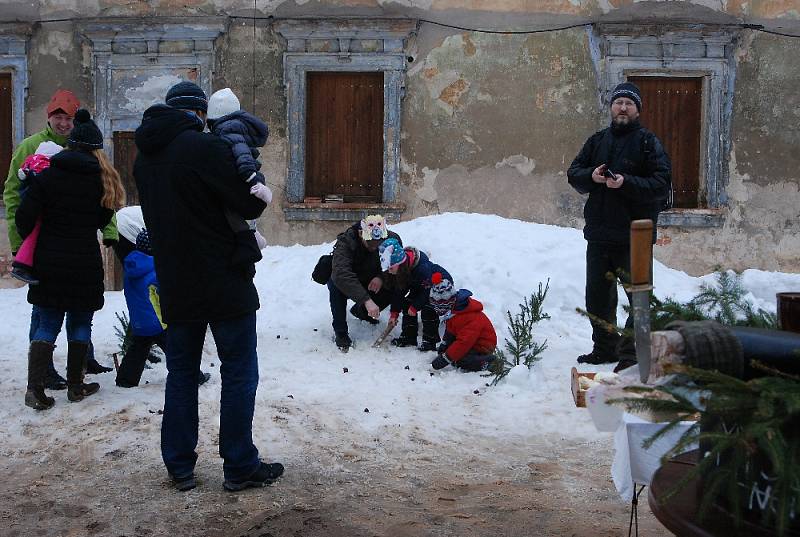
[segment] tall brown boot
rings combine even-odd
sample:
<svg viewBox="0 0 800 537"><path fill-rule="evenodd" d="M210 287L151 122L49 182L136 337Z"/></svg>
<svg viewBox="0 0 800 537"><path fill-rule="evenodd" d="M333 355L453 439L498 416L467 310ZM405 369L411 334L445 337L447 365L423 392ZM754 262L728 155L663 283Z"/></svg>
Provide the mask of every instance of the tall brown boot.
<svg viewBox="0 0 800 537"><path fill-rule="evenodd" d="M44 390L45 386L45 381L49 366L52 359L54 349L54 345L45 341L37 340L30 343L28 359L28 379L27 388L25 396L25 405L37 410L45 410L51 408L54 404L54 399L46 395Z"/></svg>
<svg viewBox="0 0 800 537"><path fill-rule="evenodd" d="M75 402L83 400L84 398L97 392L100 387L98 383L90 383L86 384L83 382L85 373L88 347L89 343L70 341L68 343L67 368L67 396L70 401Z"/></svg>

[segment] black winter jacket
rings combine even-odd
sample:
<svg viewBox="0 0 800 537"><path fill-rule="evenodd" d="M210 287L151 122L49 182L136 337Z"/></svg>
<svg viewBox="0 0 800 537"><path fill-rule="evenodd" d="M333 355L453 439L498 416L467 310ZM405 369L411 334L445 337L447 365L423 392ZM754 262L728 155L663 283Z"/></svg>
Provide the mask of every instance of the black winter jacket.
<svg viewBox="0 0 800 537"><path fill-rule="evenodd" d="M260 170L261 164L257 159L259 155L258 148L265 145L268 135L268 127L262 120L244 111L240 110L214 120L211 132L224 140L231 147L240 179L246 180L254 173ZM263 175L259 175L259 182L264 183Z"/></svg>
<svg viewBox="0 0 800 537"><path fill-rule="evenodd" d="M370 281L377 276L383 277L378 250L371 252L365 247L360 236L361 224L358 222L339 235L333 249L332 266L332 280L338 289L350 299L359 304L366 302L370 297L367 287ZM395 238L402 244L400 237L392 231L388 231L388 238Z"/></svg>
<svg viewBox="0 0 800 537"><path fill-rule="evenodd" d="M104 301L104 272L97 232L109 223L114 212L101 206L103 191L100 166L95 156L81 151L65 150L51 158L51 165L33 180L16 213L16 226L23 238L30 234L41 215L42 222L34 257L34 270L41 283L29 287L28 301L37 306L68 311L96 311L102 308Z"/></svg>
<svg viewBox="0 0 800 537"><path fill-rule="evenodd" d="M429 257L418 249L409 247L405 250L411 250L415 256L412 264L409 284L407 289L395 290L390 311L397 312L401 311L409 304L419 311L425 306L429 304L430 290L432 286L432 278L434 273L440 273L443 279L453 282L452 276L442 267L430 261Z"/></svg>
<svg viewBox="0 0 800 537"><path fill-rule="evenodd" d="M224 215L227 208L247 219L257 219L267 205L249 193L249 187L239 178L230 149L219 137L202 132L203 123L193 114L164 105L156 105L145 111L142 124L136 131L135 140L139 153L133 167L145 223L150 235L157 276L160 283L162 312L165 322L186 321L207 322L232 318L251 313L259 308L259 300L253 281L255 270L254 264L261 256L253 236L251 242L252 257L240 261L233 258L237 244L235 234Z"/></svg>
<svg viewBox="0 0 800 537"><path fill-rule="evenodd" d="M663 207L671 186L671 162L662 145L656 136L636 123L622 133L614 133L610 127L597 132L588 139L567 172L569 184L582 195L588 193L589 197L584 207L584 237L589 242L605 243L615 245L628 245L630 241L630 223L637 219L651 219L654 223L653 241L655 241L658 214ZM594 169L604 162L613 173L624 175L624 181L620 189L610 189L604 184L593 182L591 176Z"/></svg>

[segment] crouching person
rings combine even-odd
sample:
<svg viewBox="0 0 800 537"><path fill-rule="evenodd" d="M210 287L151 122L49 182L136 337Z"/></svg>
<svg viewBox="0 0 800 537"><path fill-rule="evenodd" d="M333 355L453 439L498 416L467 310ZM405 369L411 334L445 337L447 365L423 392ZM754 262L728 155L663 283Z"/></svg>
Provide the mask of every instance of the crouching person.
<svg viewBox="0 0 800 537"><path fill-rule="evenodd" d="M439 345L437 358L430 364L434 369L438 370L450 365L469 371L485 371L495 359L494 353L497 342L496 332L489 318L484 314L482 303L472 298L472 293L465 289L455 290L449 280L445 280L431 288L430 301L440 318L447 319L443 342Z"/></svg>

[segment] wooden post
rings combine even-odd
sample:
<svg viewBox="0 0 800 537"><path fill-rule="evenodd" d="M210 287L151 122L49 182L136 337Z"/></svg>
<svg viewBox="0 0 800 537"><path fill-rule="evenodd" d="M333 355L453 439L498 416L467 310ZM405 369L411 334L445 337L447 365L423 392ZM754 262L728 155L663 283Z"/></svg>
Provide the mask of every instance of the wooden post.
<svg viewBox="0 0 800 537"><path fill-rule="evenodd" d="M642 285L651 285L652 245L653 222L648 219L644 220L636 220L631 223L631 283L633 286Z"/></svg>

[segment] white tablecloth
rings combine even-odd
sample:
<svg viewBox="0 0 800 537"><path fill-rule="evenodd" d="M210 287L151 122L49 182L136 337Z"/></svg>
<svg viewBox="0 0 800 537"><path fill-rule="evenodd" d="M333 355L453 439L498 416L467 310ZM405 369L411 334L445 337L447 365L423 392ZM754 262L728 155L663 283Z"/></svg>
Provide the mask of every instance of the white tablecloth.
<svg viewBox="0 0 800 537"><path fill-rule="evenodd" d="M668 433L660 438L646 451L642 446L643 442L664 427L667 423L655 423L649 422L628 413L624 413L614 438L615 454L612 466L612 477L616 488L622 499L626 502L631 502L634 492L634 485L649 485L652 477L661 464L661 457L676 444L685 431L691 426L694 422L682 422Z"/></svg>

